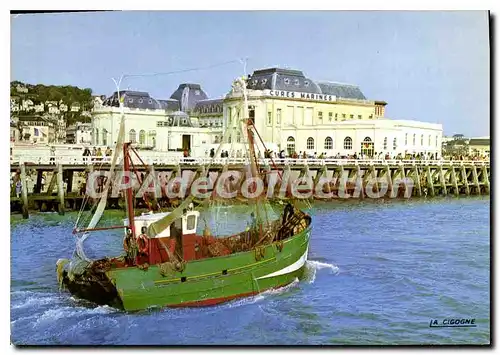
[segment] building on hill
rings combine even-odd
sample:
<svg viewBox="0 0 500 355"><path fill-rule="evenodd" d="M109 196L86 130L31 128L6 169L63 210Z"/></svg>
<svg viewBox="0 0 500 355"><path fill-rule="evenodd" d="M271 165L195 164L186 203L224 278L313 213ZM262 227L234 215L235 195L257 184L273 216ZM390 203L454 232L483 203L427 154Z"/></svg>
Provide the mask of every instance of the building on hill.
<svg viewBox="0 0 500 355"><path fill-rule="evenodd" d="M91 144L92 140L92 128L91 123L87 123L77 122L77 123L67 127L66 134L66 142L70 144Z"/></svg>
<svg viewBox="0 0 500 355"><path fill-rule="evenodd" d="M54 122L40 115L25 115L17 117L20 131L20 136L19 134L20 141L34 143L53 143L55 140L55 133L56 131Z"/></svg>

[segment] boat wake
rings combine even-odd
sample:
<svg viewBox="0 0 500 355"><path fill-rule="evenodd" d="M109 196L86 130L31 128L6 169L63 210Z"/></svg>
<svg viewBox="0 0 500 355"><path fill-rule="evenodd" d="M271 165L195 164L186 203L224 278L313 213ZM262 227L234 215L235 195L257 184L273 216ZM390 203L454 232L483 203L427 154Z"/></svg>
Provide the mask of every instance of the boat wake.
<svg viewBox="0 0 500 355"><path fill-rule="evenodd" d="M317 270L318 271L324 269L329 269L331 275L337 275L339 272L339 267L335 265L328 263L312 260L307 260L304 275L304 280L310 284L314 283L316 279Z"/></svg>

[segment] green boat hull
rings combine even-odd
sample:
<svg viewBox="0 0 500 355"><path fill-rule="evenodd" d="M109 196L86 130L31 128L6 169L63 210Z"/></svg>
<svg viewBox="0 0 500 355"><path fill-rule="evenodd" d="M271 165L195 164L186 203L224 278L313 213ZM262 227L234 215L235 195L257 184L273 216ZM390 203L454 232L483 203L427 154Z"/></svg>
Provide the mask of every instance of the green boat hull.
<svg viewBox="0 0 500 355"><path fill-rule="evenodd" d="M173 307L206 306L221 303L233 299L257 294L269 289L278 288L289 284L302 275L306 263L311 226L280 243L270 244L260 249L237 253L226 256L197 260L186 262L183 272L173 271L166 275L158 265L152 265L145 270L135 267L127 267L111 269L105 273L115 287L123 309L133 311L159 307Z"/></svg>

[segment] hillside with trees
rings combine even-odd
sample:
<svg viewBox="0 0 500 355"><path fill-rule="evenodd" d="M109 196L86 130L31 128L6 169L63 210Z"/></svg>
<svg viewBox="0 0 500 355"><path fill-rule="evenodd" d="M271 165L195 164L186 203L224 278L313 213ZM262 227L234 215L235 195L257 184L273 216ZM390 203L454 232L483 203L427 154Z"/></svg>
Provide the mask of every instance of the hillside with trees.
<svg viewBox="0 0 500 355"><path fill-rule="evenodd" d="M77 112L71 112L71 110L58 114L64 117L67 125L70 125L78 121L83 122L90 122L90 117L81 114L92 109L92 89L88 88L83 89L73 86L61 86L37 84L35 85L25 83L18 81L12 81L10 84L10 93L11 99L13 99L21 104L25 100L30 99L35 105L49 101L57 102L59 104L66 104L69 108L73 104L78 103L81 109ZM23 90L19 91L18 87L27 89L27 93ZM19 116L23 116L23 112L19 112Z"/></svg>

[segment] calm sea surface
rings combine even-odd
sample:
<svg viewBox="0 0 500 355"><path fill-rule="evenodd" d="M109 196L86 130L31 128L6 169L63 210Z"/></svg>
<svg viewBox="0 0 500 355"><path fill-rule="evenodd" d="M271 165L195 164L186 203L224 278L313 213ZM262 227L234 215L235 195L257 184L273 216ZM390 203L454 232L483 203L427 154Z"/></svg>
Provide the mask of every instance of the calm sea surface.
<svg viewBox="0 0 500 355"><path fill-rule="evenodd" d="M305 279L283 289L213 307L198 309L170 309L132 314L74 299L67 293L59 293L56 279L55 264L58 259L71 257L75 245L71 232L76 215L37 214L24 221L17 216L11 217L11 337L13 344L87 345L110 344L162 345L235 344L329 344L333 345L390 344L488 344L490 336L490 198L442 199L381 202L317 203L313 208L313 231ZM93 235L85 244L88 255L119 254L121 247L122 233L116 232ZM477 328L429 328L430 319L475 318ZM218 222L244 220L242 209L237 207L225 210ZM107 216L119 220L118 212L109 212Z"/></svg>

